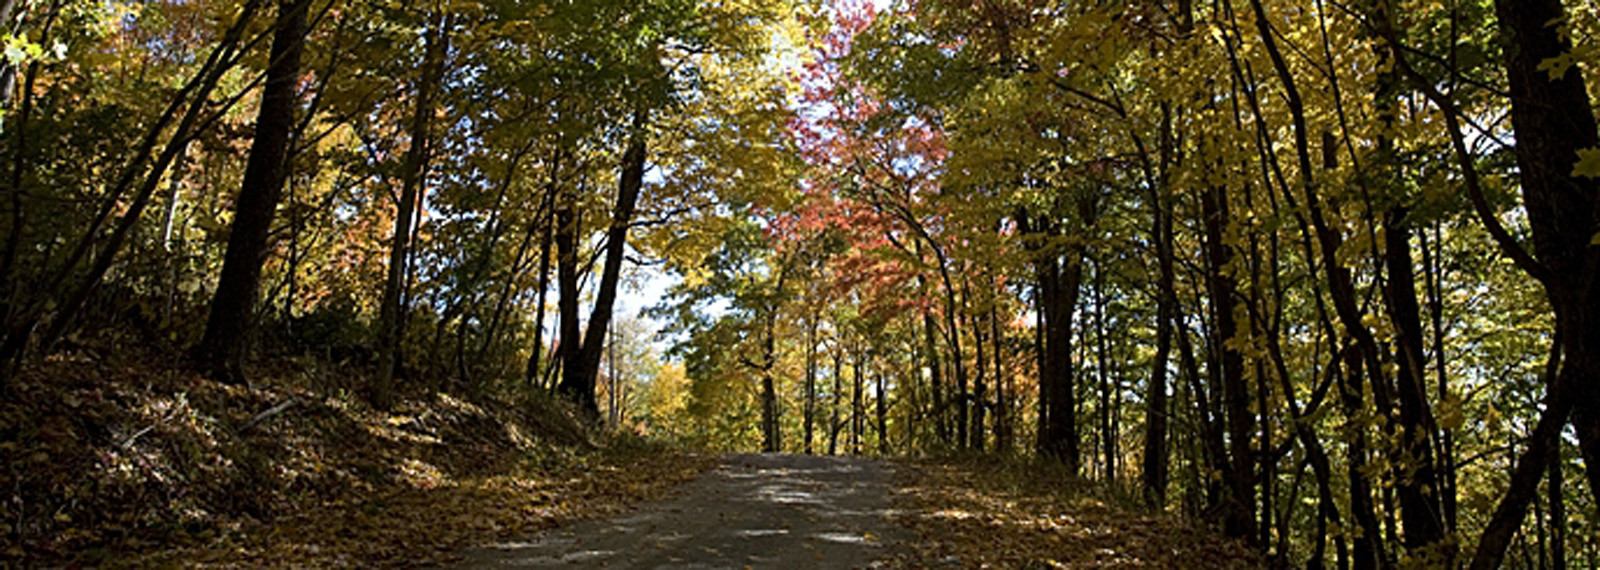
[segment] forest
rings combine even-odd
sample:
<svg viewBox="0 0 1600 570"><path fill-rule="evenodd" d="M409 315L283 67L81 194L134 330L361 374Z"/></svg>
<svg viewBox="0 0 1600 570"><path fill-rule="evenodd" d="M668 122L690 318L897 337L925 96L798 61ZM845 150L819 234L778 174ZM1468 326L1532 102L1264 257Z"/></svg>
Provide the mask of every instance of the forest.
<svg viewBox="0 0 1600 570"><path fill-rule="evenodd" d="M0 520L0 565L177 565L152 553L174 545L271 566L269 527L426 511L441 500L496 506L524 526L559 524L569 509L661 496L718 453L757 452L1007 464L1125 509L1210 529L1271 568L1600 568L1600 297L1600 69L1600 4L1584 0L323 0L0 0ZM574 484L537 492L508 475L525 467Z"/></svg>

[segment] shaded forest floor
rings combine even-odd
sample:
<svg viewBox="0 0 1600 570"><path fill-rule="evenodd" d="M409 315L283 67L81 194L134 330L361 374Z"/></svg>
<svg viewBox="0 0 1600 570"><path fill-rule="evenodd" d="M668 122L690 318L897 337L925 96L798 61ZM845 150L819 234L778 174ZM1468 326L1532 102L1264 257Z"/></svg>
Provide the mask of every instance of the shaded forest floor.
<svg viewBox="0 0 1600 570"><path fill-rule="evenodd" d="M955 568L1153 568L1256 569L1264 566L1248 546L1173 516L1146 514L1094 486L1063 484L1067 478L1060 468L1035 462L984 456L905 460L895 472L903 523L915 530L919 539L896 552L893 567L908 568L943 566Z"/></svg>
<svg viewBox="0 0 1600 570"><path fill-rule="evenodd" d="M560 404L536 398L459 397L441 392L412 391L392 412L375 411L354 395L362 381L349 372L357 366L307 357L278 357L257 367L254 390L206 381L182 366L177 351L107 332L105 339L83 340L18 375L0 404L0 566L243 566L248 567L411 566L452 559L460 548L500 537L522 535L568 521L614 512L623 505L656 497L715 464L713 458L682 453L629 435L594 441Z"/></svg>

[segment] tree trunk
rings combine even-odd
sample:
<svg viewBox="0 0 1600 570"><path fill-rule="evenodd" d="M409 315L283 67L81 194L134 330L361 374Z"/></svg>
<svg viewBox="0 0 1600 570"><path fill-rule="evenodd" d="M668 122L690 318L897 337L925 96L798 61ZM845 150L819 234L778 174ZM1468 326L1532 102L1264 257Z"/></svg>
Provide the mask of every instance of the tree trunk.
<svg viewBox="0 0 1600 570"><path fill-rule="evenodd" d="M1550 505L1551 537L1551 570L1567 570L1567 559L1565 547L1567 521L1563 488L1563 461L1561 455L1561 442L1559 437L1554 443L1549 460L1547 484L1548 501Z"/></svg>
<svg viewBox="0 0 1600 570"><path fill-rule="evenodd" d="M1397 207L1385 217L1385 261L1388 274L1387 293L1390 316L1395 326L1398 363L1396 375L1400 409L1401 449L1408 461L1398 467L1400 482L1397 487L1405 530L1404 538L1406 549L1414 551L1440 543L1445 537L1444 516L1439 504L1440 493L1433 450L1434 423L1426 397L1424 375L1427 369L1423 354L1423 336L1420 307L1417 300L1410 244L1411 233L1405 208Z"/></svg>
<svg viewBox="0 0 1600 570"><path fill-rule="evenodd" d="M610 323L625 251L627 230L631 223L642 187L646 158L645 130L647 122L646 112L640 111L634 114L632 138L624 155L617 196L606 241L605 262L586 332L580 342L576 335L576 314L571 331L563 330L562 345L574 345L566 353L568 359L563 364L563 377L557 390L574 403L592 420L598 418L598 406L595 400L595 382L606 331ZM577 289L574 280L573 287L562 287L563 305L575 310Z"/></svg>
<svg viewBox="0 0 1600 570"><path fill-rule="evenodd" d="M817 365L816 360L816 338L819 318L814 312L807 325L805 356L805 370L803 432L803 452L807 455L813 454L814 427L815 414Z"/></svg>
<svg viewBox="0 0 1600 570"><path fill-rule="evenodd" d="M887 400L885 385L887 375L881 369L875 380L876 391L875 396L876 419L878 440L878 448L880 456L887 456L890 451L887 427Z"/></svg>
<svg viewBox="0 0 1600 570"><path fill-rule="evenodd" d="M842 348L836 339L832 357L833 389L830 395L829 441L827 454L831 456L837 454L839 432L841 424L839 408L839 401L843 392L843 377Z"/></svg>
<svg viewBox="0 0 1600 570"><path fill-rule="evenodd" d="M1005 338L998 322L998 310L992 304L988 314L994 349L993 359L994 371L994 384L996 388L994 418L995 450L1002 453L1009 452L1012 443L1013 433L1007 376L1005 372Z"/></svg>
<svg viewBox="0 0 1600 570"><path fill-rule="evenodd" d="M1220 364L1212 373L1213 384L1221 388L1228 445L1226 458L1219 458L1229 492L1227 499L1223 501L1224 531L1231 537L1250 537L1254 535L1252 510L1254 502L1254 462L1250 445L1252 427L1255 423L1249 408L1249 391L1244 376L1243 357L1229 341L1239 332L1234 314L1237 292L1235 280L1225 272L1233 257L1232 249L1223 240L1230 219L1226 189L1215 185L1201 193L1205 237L1204 252L1207 264L1207 282L1212 314L1214 346L1211 351Z"/></svg>
<svg viewBox="0 0 1600 570"><path fill-rule="evenodd" d="M378 324L377 339L378 367L372 388L373 404L382 410L392 407L396 398L395 374L401 363L406 308L404 301L417 205L424 186L430 151L431 120L435 112L434 100L442 82L444 61L448 46L447 18L443 10L435 10L429 17L423 66L415 95L415 106L409 131L410 143L403 173L403 186L396 212L396 219Z"/></svg>
<svg viewBox="0 0 1600 570"><path fill-rule="evenodd" d="M290 167L288 159L289 141L294 125L301 54L307 32L307 3L296 0L283 0L279 7L278 26L273 38L254 138L234 210L234 218L218 286L214 294L204 335L195 352L200 369L211 378L225 383L238 384L246 381L242 367L247 336L254 319L254 307L267 251L269 233Z"/></svg>
<svg viewBox="0 0 1600 570"><path fill-rule="evenodd" d="M1146 390L1146 423L1145 446L1143 453L1143 485L1145 505L1160 510L1166 505L1168 476L1168 455L1167 430L1168 423L1167 376L1175 317L1176 298L1172 227L1168 195L1163 187L1151 189L1153 220L1152 238L1156 246L1158 269L1156 352L1153 358L1151 373Z"/></svg>
<svg viewBox="0 0 1600 570"><path fill-rule="evenodd" d="M931 312L925 311L922 314L926 363L930 372L931 407L936 434L942 443L948 443L950 434L947 424L944 420L944 401L942 371L942 363L936 340L936 327Z"/></svg>
<svg viewBox="0 0 1600 570"><path fill-rule="evenodd" d="M1424 278L1427 292L1434 351L1434 367L1436 374L1437 401L1442 402L1448 400L1449 390L1446 360L1446 346L1443 320L1442 271L1438 266L1437 256L1431 250L1440 243L1436 238L1431 247L1425 232L1420 234L1424 268ZM1440 448L1438 456L1441 504L1447 532L1455 532L1457 528L1457 492L1454 450L1454 436L1451 429L1440 429Z"/></svg>
<svg viewBox="0 0 1600 570"><path fill-rule="evenodd" d="M973 331L975 353L972 396L972 407L970 421L968 447L981 451L985 448L985 433L984 424L987 386L986 377L987 367L986 363L984 327L978 324L978 318L967 310L968 315L967 319ZM965 295L970 301L971 293L969 284L964 280Z"/></svg>
<svg viewBox="0 0 1600 570"><path fill-rule="evenodd" d="M1044 323L1043 344L1040 348L1044 367L1040 379L1040 395L1043 419L1040 440L1040 453L1063 463L1071 474L1078 474L1080 457L1077 427L1077 406L1071 361L1072 345L1072 317L1077 304L1082 279L1081 246L1070 249L1065 256L1045 249L1040 242L1053 233L1045 220L1030 220L1024 211L1018 215L1019 228L1026 237L1025 245L1033 252L1038 285L1039 314ZM1092 210L1092 206L1081 204L1086 212ZM1064 268L1061 261L1062 256L1066 258Z"/></svg>
<svg viewBox="0 0 1600 570"><path fill-rule="evenodd" d="M1600 248L1591 246L1600 213L1600 179L1572 175L1579 150L1600 146L1600 139L1581 66L1574 66L1555 81L1540 66L1544 61L1572 51L1572 45L1549 23L1566 19L1561 0L1495 0L1500 31L1508 43L1504 52L1511 101L1516 153L1524 203L1538 259L1548 270L1549 277L1544 284L1556 316L1556 338L1564 339L1565 366L1579 369L1570 376L1575 405L1571 420L1577 431L1591 492L1600 492L1600 373L1594 355L1600 348L1600 293Z"/></svg>
<svg viewBox="0 0 1600 570"><path fill-rule="evenodd" d="M539 289L536 298L535 316L533 328L533 341L525 371L525 381L531 387L537 385L542 365L541 361L544 351L544 324L547 307L547 294L549 287L549 277L556 223L551 219L545 219L534 222L544 224L539 251L540 258L537 281ZM551 187L552 197L547 199L554 200L554 193L559 191Z"/></svg>
<svg viewBox="0 0 1600 570"><path fill-rule="evenodd" d="M865 369L864 363L865 359L864 352L861 348L857 347L855 363L855 373L852 379L852 393L850 419L850 437L849 442L851 455L860 455L862 450L862 442L864 414L863 389Z"/></svg>
<svg viewBox="0 0 1600 570"><path fill-rule="evenodd" d="M763 451L767 453L776 453L781 451L781 446L779 428L778 401L773 374L773 369L775 362L775 338L776 309L770 306L764 319L763 362L761 381Z"/></svg>

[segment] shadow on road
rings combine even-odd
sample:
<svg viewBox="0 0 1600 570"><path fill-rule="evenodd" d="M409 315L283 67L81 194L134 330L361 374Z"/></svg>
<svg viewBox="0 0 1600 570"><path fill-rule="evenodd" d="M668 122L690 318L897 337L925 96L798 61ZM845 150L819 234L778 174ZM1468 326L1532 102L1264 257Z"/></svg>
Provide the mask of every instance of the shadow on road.
<svg viewBox="0 0 1600 570"><path fill-rule="evenodd" d="M624 515L551 530L523 541L514 541L469 551L461 568L734 568L867 567L884 555L885 547L905 531L892 522L890 474L882 463L869 459L784 455L732 455L719 468L684 487L677 498L643 505Z"/></svg>

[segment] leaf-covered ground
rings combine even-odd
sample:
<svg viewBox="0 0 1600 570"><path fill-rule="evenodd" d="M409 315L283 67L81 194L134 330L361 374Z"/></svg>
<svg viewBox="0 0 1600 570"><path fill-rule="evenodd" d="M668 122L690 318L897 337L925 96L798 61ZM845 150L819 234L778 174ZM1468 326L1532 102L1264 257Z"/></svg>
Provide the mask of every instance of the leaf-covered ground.
<svg viewBox="0 0 1600 570"><path fill-rule="evenodd" d="M938 566L966 568L1085 568L1259 569L1262 563L1246 546L1173 517L1141 513L1101 497L1095 488L1067 483L1059 469L1030 462L972 457L968 458L905 461L897 471L898 500L903 522L916 531L918 540L899 549L893 566L907 568Z"/></svg>
<svg viewBox="0 0 1600 570"><path fill-rule="evenodd" d="M626 436L593 442L562 406L548 401L481 395L467 399L436 391L414 390L393 412L377 412L352 395L362 383L349 366L308 358L278 358L260 368L254 389L205 381L182 367L174 349L135 349L111 338L80 344L23 373L7 390L0 410L0 567L28 566L253 567L410 566L447 559L463 547L612 511L627 503L651 498L710 467L715 462Z"/></svg>

